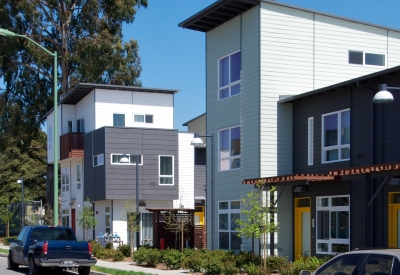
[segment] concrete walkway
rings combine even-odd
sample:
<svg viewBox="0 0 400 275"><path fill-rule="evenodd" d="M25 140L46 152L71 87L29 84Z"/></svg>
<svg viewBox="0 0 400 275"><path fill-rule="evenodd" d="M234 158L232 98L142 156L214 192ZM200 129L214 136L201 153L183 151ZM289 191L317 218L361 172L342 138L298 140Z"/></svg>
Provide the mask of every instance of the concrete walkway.
<svg viewBox="0 0 400 275"><path fill-rule="evenodd" d="M141 272L150 274L167 275L179 275L188 274L188 271L180 270L160 270L153 268L147 268L134 265L133 264L132 262L110 262L101 260L97 260L96 266L98 266L115 269L120 270L130 271ZM9 248L8 246L4 246L1 242L0 244L0 248L3 249L8 250ZM95 274L98 275L103 274L105 273L101 273L93 271L92 270L91 274ZM2 253L0 251L0 257L6 257L7 255L8 254Z"/></svg>

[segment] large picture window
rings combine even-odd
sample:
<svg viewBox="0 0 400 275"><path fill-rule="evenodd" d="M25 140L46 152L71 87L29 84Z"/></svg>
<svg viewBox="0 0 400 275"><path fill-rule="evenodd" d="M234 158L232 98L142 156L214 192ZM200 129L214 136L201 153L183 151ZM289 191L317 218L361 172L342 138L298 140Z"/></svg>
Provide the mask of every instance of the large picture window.
<svg viewBox="0 0 400 275"><path fill-rule="evenodd" d="M240 168L240 164L241 158L240 159L241 149L241 140L240 127L234 127L219 131L219 170L222 171L236 169Z"/></svg>
<svg viewBox="0 0 400 275"><path fill-rule="evenodd" d="M222 58L218 60L219 80L219 100L227 98L235 95L240 94L240 85L241 77L240 73L241 69L241 53L242 52L238 51Z"/></svg>
<svg viewBox="0 0 400 275"><path fill-rule="evenodd" d="M349 160L350 158L350 109L340 111L322 115L322 163Z"/></svg>
<svg viewBox="0 0 400 275"><path fill-rule="evenodd" d="M350 200L349 196L329 196L325 197L316 197L316 216L317 224L316 228L317 234L316 250L318 254L334 254L349 251L350 241L349 232L350 234Z"/></svg>
<svg viewBox="0 0 400 275"><path fill-rule="evenodd" d="M220 201L218 211L219 217L219 249L226 250L235 250L237 251L241 249L241 239L236 230L238 227L237 220L241 219L240 218L240 201Z"/></svg>
<svg viewBox="0 0 400 275"><path fill-rule="evenodd" d="M159 181L160 185L173 185L174 183L174 160L173 156L160 156L159 159L159 176L160 180Z"/></svg>

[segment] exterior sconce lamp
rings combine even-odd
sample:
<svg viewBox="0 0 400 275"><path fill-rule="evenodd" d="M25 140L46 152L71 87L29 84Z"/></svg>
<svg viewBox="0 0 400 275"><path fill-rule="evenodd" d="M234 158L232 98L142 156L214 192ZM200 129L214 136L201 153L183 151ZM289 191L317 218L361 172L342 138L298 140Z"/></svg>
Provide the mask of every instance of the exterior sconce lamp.
<svg viewBox="0 0 400 275"><path fill-rule="evenodd" d="M393 95L387 90L390 89L395 89L400 90L400 87L387 87L387 84L380 84L379 87L379 92L375 94L374 98L373 99L373 103L381 104L386 103L390 103L394 101Z"/></svg>

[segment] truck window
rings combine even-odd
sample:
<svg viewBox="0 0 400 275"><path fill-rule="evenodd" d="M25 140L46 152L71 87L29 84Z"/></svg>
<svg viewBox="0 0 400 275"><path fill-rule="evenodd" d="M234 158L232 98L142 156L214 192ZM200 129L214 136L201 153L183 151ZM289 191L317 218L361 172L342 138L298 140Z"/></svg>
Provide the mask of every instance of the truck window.
<svg viewBox="0 0 400 275"><path fill-rule="evenodd" d="M71 230L67 228L54 228L50 227L48 228L34 228L34 229L31 235L30 239L35 240L75 240L74 236Z"/></svg>
<svg viewBox="0 0 400 275"><path fill-rule="evenodd" d="M17 238L18 241L24 241L24 240L26 237L27 231L30 230L26 227L24 227L22 231L20 233Z"/></svg>

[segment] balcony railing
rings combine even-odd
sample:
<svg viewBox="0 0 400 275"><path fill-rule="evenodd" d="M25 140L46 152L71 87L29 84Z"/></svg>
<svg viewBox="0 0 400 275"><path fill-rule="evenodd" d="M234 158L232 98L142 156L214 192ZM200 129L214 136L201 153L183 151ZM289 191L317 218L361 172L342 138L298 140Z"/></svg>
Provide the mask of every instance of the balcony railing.
<svg viewBox="0 0 400 275"><path fill-rule="evenodd" d="M83 158L84 152L83 137L84 133L72 132L70 132L61 136L60 137L60 160L63 160L69 158Z"/></svg>

